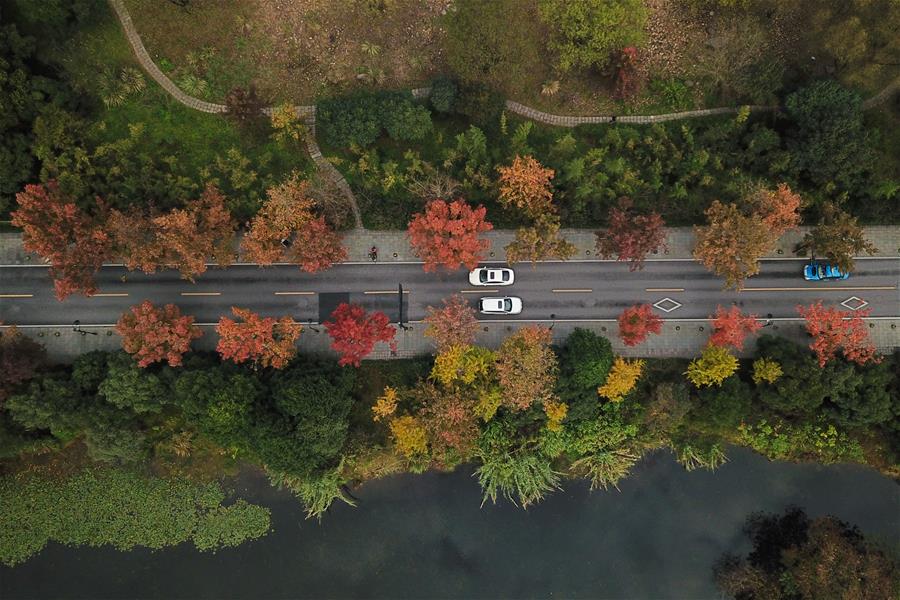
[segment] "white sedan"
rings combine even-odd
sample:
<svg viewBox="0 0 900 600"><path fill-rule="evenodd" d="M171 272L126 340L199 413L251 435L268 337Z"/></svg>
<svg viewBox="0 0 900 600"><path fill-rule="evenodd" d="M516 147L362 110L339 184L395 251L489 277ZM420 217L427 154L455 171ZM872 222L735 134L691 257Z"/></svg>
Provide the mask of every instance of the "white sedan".
<svg viewBox="0 0 900 600"><path fill-rule="evenodd" d="M512 269L506 268L496 268L480 267L471 271L469 275L469 281L472 286L504 286L514 284L514 273Z"/></svg>
<svg viewBox="0 0 900 600"><path fill-rule="evenodd" d="M522 310L522 300L517 297L482 297L479 301L479 309L482 314L519 314Z"/></svg>

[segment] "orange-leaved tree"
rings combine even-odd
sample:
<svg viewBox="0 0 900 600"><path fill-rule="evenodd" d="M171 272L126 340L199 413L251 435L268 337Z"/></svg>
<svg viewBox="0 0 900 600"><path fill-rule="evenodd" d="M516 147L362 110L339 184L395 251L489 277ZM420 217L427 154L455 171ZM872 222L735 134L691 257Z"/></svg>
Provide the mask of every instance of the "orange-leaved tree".
<svg viewBox="0 0 900 600"><path fill-rule="evenodd" d="M300 335L302 326L287 315L278 319L270 317L263 317L247 309L232 307L232 312L238 320L222 316L215 330L220 337L217 349L222 358L236 363L251 362L256 366L269 367L277 369L285 367L296 354L296 342Z"/></svg>
<svg viewBox="0 0 900 600"><path fill-rule="evenodd" d="M236 225L225 205L225 198L214 185L208 185L199 198L188 203L184 209L176 209L154 218L153 222L157 230L158 242L164 250L163 259L165 264L177 266L184 278L191 280L195 275L204 273L206 269L206 261L211 259L220 266L229 266L233 260L234 251L232 247Z"/></svg>
<svg viewBox="0 0 900 600"><path fill-rule="evenodd" d="M652 306L645 304L627 307L618 317L619 335L625 345L634 346L644 341L650 333L659 334L662 328L662 319L652 312Z"/></svg>
<svg viewBox="0 0 900 600"><path fill-rule="evenodd" d="M793 192L786 184L782 183L777 186L775 190L771 190L761 187L754 190L746 198L754 214L758 215L773 237L777 239L790 230L796 229L799 225L801 220L800 211L803 206L803 201L800 195Z"/></svg>
<svg viewBox="0 0 900 600"><path fill-rule="evenodd" d="M507 208L517 208L530 218L535 218L552 211L552 203L553 195L551 187L551 181L554 176L554 171L543 167L537 160L530 156L521 157L517 155L510 166L498 166L499 178L499 198L502 205Z"/></svg>
<svg viewBox="0 0 900 600"><path fill-rule="evenodd" d="M438 199L430 202L422 213L415 214L408 228L408 235L412 246L424 262L424 270L430 272L442 267L449 270L458 269L461 265L469 269L475 268L485 252L490 248L490 241L479 236L494 227L485 220L486 209L481 206L473 208L460 198L451 202Z"/></svg>
<svg viewBox="0 0 900 600"><path fill-rule="evenodd" d="M215 186L209 184L198 198L188 202L184 207L160 214L134 209L124 213L113 209L108 220L108 226L115 242L115 253L123 258L127 267L150 273L165 267L176 267L185 279L192 280L194 276L206 272L208 260L213 260L221 266L230 265L233 259L233 242L235 223L225 205L225 199Z"/></svg>
<svg viewBox="0 0 900 600"><path fill-rule="evenodd" d="M158 229L153 220L155 215L148 209L134 207L123 212L116 209L111 210L106 222L106 228L113 241L114 253L116 257L121 259L129 270L140 270L146 273L154 273L160 268L165 266L165 249L159 241L158 236Z"/></svg>
<svg viewBox="0 0 900 600"><path fill-rule="evenodd" d="M857 311L844 311L831 307L826 308L820 301L808 306L797 305L797 310L806 321L806 330L813 339L810 347L817 356L820 366L823 366L840 351L847 360L861 365L872 362L879 362L875 347L868 335L868 329L863 319L871 313L867 310Z"/></svg>
<svg viewBox="0 0 900 600"><path fill-rule="evenodd" d="M267 190L267 200L253 219L248 230L241 243L241 249L250 260L261 265L268 265L286 256L287 260L298 263L302 269L308 272L316 272L329 268L332 263L345 260L347 255L339 235L329 226L324 217L316 217L314 209L317 203L309 197L309 185L295 176L285 182ZM288 252L282 244L283 239L292 241Z"/></svg>
<svg viewBox="0 0 900 600"><path fill-rule="evenodd" d="M554 389L558 372L558 363L556 355L550 346L552 339L552 333L548 328L540 326L525 326L504 340L497 351L496 371L501 392L501 401L503 405L515 411L525 410L537 402L544 403L557 400L554 394Z"/></svg>
<svg viewBox="0 0 900 600"><path fill-rule="evenodd" d="M742 349L746 337L760 329L762 325L754 314L744 315L736 305L727 310L721 306L717 306L716 314L709 317L714 331L709 340L710 344L721 346L731 346L739 350Z"/></svg>
<svg viewBox="0 0 900 600"><path fill-rule="evenodd" d="M251 222L248 230L241 241L241 248L248 259L261 265L268 265L282 259L285 249L281 241L289 238L311 218L314 201L308 197L308 184L294 177L267 190L267 198Z"/></svg>
<svg viewBox="0 0 900 600"><path fill-rule="evenodd" d="M461 294L457 294L443 300L443 308L428 307L424 322L427 326L424 332L425 336L431 338L439 352L455 346L466 346L474 343L478 325L475 311Z"/></svg>
<svg viewBox="0 0 900 600"><path fill-rule="evenodd" d="M745 279L759 272L759 258L773 250L777 241L783 234L799 225L802 199L782 183L775 191L757 188L742 199L741 206L714 201L706 211L708 224L694 228L697 241L694 251L694 257L710 270L725 279L726 287L741 288Z"/></svg>
<svg viewBox="0 0 900 600"><path fill-rule="evenodd" d="M111 243L108 235L99 221L78 207L73 200L65 196L54 180L42 185L27 185L24 190L16 195L18 207L11 215L11 224L22 229L23 245L26 251L37 253L50 263L50 275L53 279L57 298L61 301L76 291L89 296L97 292L94 276L110 253Z"/></svg>
<svg viewBox="0 0 900 600"><path fill-rule="evenodd" d="M735 203L723 204L714 200L706 212L708 225L694 227L697 242L693 252L694 257L715 274L724 278L727 287L741 288L745 279L759 272L759 259L772 247L773 239L768 228L757 215L744 215Z"/></svg>
<svg viewBox="0 0 900 600"><path fill-rule="evenodd" d="M598 253L605 259L615 256L618 261L629 261L629 271L642 270L645 257L652 252L658 252L667 248L664 221L658 213L639 214L632 210L633 202L628 198L623 197L619 200L618 205L610 209L607 229L596 232Z"/></svg>
<svg viewBox="0 0 900 600"><path fill-rule="evenodd" d="M332 314L330 320L323 323L332 340L331 348L340 355L339 362L340 366L351 365L358 367L362 359L373 351L376 343L381 342L389 343L391 350L396 352L396 344L395 339L396 329L391 325L387 316L382 312L367 313L362 306L355 304L341 303Z"/></svg>
<svg viewBox="0 0 900 600"><path fill-rule="evenodd" d="M202 330L194 324L194 317L181 314L180 309L172 303L158 308L147 300L131 308L119 318L115 330L122 338L123 349L136 359L140 367L146 367L152 363L164 361L173 367L182 365L182 356L189 351L192 340L202 336Z"/></svg>

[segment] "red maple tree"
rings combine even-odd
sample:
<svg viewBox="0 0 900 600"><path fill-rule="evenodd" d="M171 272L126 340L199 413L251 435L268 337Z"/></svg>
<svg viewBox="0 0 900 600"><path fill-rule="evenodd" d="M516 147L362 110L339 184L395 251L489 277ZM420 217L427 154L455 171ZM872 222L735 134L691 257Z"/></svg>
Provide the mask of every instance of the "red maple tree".
<svg viewBox="0 0 900 600"><path fill-rule="evenodd" d="M662 328L663 320L652 312L652 306L645 304L626 308L620 315L618 319L619 329L619 335L625 345L634 346L644 341L650 333L659 334Z"/></svg>
<svg viewBox="0 0 900 600"><path fill-rule="evenodd" d="M479 237L479 234L492 230L493 226L485 220L486 209L481 206L473 208L461 199L448 202L437 198L427 205L424 212L415 214L408 228L408 235L412 246L424 262L424 270L430 272L434 271L441 267L451 270L458 269L462 265L469 269L475 268L485 252L490 248L490 241Z"/></svg>
<svg viewBox="0 0 900 600"><path fill-rule="evenodd" d="M629 271L642 270L644 258L650 253L667 249L664 222L659 213L653 212L645 215L637 214L632 210L633 202L628 198L622 197L616 206L611 208L608 217L609 225L605 231L597 232L597 251L604 259L616 256L618 261L629 261Z"/></svg>
<svg viewBox="0 0 900 600"><path fill-rule="evenodd" d="M813 340L809 347L814 351L817 356L820 366L823 366L840 351L847 360L861 365L871 362L879 362L874 344L870 340L864 318L870 314L869 310L854 311L844 311L831 307L826 308L820 301L808 306L797 305L797 309L800 315L805 318L807 331Z"/></svg>
<svg viewBox="0 0 900 600"><path fill-rule="evenodd" d="M202 330L194 324L194 317L181 314L180 310L175 304L167 304L162 307L157 307L147 300L139 305L131 307L130 311L123 314L117 322L115 330L122 338L123 349L136 359L140 367L146 367L152 363L165 361L171 366L181 366L182 356L189 351L192 340L202 336Z"/></svg>
<svg viewBox="0 0 900 600"><path fill-rule="evenodd" d="M475 311L461 294L457 294L447 299L444 299L442 308L428 307L424 322L427 326L424 335L432 339L440 352L453 346L469 345L474 343L478 325Z"/></svg>
<svg viewBox="0 0 900 600"><path fill-rule="evenodd" d="M367 313L363 307L355 304L341 303L332 314L330 320L323 323L332 340L331 348L340 354L339 364L343 366L348 365L359 366L362 359L373 351L376 342L388 342L392 351L396 351L397 346L394 340L396 332L395 328L391 326L388 317L382 312Z"/></svg>
<svg viewBox="0 0 900 600"><path fill-rule="evenodd" d="M19 332L14 325L4 330L0 330L0 409L3 402L17 386L31 379L35 374L46 363L46 352L43 346Z"/></svg>
<svg viewBox="0 0 900 600"><path fill-rule="evenodd" d="M638 52L636 47L629 46L622 49L619 54L619 58L616 72L614 96L618 99L622 100L630 98L640 90L641 84L640 71L638 67Z"/></svg>
<svg viewBox="0 0 900 600"><path fill-rule="evenodd" d="M328 225L324 217L320 217L309 221L296 232L291 250L291 257L293 261L298 263L303 271L312 273L319 272L331 267L333 263L340 262L347 259L347 252L342 244L340 236Z"/></svg>
<svg viewBox="0 0 900 600"><path fill-rule="evenodd" d="M718 346L731 346L739 350L742 349L746 337L760 329L762 325L754 314L743 315L737 306L732 306L728 311L721 306L717 306L716 314L710 317L714 332L709 339L709 343Z"/></svg>
<svg viewBox="0 0 900 600"><path fill-rule="evenodd" d="M217 350L222 358L236 363L251 362L255 365L279 369L285 367L296 354L296 342L303 328L288 315L280 318L264 317L247 309L232 307L232 312L239 321L223 316L216 327L216 331L220 337Z"/></svg>
<svg viewBox="0 0 900 600"><path fill-rule="evenodd" d="M50 274L53 279L57 298L62 301L72 293L79 292L89 296L97 292L94 276L110 253L110 239L99 223L63 194L54 180L44 185L27 185L24 190L16 195L18 207L11 215L11 224L23 230L23 245L26 251L37 253L50 263Z"/></svg>

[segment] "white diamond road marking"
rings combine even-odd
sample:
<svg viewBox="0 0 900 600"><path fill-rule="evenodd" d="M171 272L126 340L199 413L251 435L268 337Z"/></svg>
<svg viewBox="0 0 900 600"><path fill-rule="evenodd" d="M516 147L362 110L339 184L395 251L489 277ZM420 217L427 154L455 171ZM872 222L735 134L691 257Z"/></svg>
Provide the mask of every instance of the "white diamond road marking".
<svg viewBox="0 0 900 600"><path fill-rule="evenodd" d="M670 298L666 297L653 304L654 307L666 313L669 313L683 306L682 304Z"/></svg>
<svg viewBox="0 0 900 600"><path fill-rule="evenodd" d="M852 296L841 303L841 305L853 311L857 311L868 305L869 303L855 296ZM855 304L852 307L851 304Z"/></svg>

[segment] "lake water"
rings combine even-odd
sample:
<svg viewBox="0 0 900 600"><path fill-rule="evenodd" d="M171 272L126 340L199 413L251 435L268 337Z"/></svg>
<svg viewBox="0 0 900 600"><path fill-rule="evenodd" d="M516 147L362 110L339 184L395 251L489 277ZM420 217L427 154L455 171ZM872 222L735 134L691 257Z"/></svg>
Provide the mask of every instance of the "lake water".
<svg viewBox="0 0 900 600"><path fill-rule="evenodd" d="M320 523L304 520L301 506L288 494L272 489L257 475L245 477L239 490L247 499L271 507L274 530L266 537L217 554L201 554L188 545L158 552L62 547L53 543L35 558L13 569L0 568L0 595L4 598L323 598L515 597L520 598L718 598L710 567L724 551L745 552L750 546L740 531L747 516L754 511L781 511L791 503L805 508L812 517L830 514L859 526L868 537L879 539L900 552L900 486L870 469L849 465L830 466L772 463L745 449L730 449L730 462L716 471L685 472L666 451L649 455L618 490L589 492L584 482L573 482L525 512L506 503L480 508L480 488L468 469L449 474L402 475L372 482L355 491L359 507L337 506Z"/></svg>

